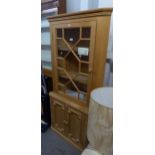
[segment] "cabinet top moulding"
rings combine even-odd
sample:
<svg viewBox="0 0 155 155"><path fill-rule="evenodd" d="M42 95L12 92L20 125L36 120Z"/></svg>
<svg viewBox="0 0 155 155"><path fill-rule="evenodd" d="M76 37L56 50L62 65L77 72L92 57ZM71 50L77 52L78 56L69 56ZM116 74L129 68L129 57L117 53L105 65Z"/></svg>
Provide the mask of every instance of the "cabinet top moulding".
<svg viewBox="0 0 155 155"><path fill-rule="evenodd" d="M81 18L93 17L100 16L111 16L111 14L113 10L112 8L100 8L102 9L98 9L83 11L72 13L57 15L48 17L48 20L51 22L59 21L64 20L78 19Z"/></svg>

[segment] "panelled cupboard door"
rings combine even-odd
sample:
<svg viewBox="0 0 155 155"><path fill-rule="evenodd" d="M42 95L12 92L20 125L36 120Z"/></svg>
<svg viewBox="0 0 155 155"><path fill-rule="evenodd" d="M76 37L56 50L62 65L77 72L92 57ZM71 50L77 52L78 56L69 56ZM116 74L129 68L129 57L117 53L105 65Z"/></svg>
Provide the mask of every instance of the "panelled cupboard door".
<svg viewBox="0 0 155 155"><path fill-rule="evenodd" d="M82 149L88 144L86 135L87 131L87 115L76 109L64 102L58 101L57 99L53 99L51 98L52 123L52 127L59 133L67 138L70 142L75 144L78 148L82 148Z"/></svg>
<svg viewBox="0 0 155 155"><path fill-rule="evenodd" d="M91 21L89 22L80 22L78 23L70 22L67 24L54 24L53 27L53 38L55 39L53 43L53 49L54 55L53 56L55 60L55 65L54 63L55 68L54 73L55 71L55 89L58 93L62 93L72 98L76 98L76 99L86 103L88 103L89 94L91 89L91 85L93 66L93 59L95 43L96 23L96 21Z"/></svg>
<svg viewBox="0 0 155 155"><path fill-rule="evenodd" d="M54 128L58 130L60 133L64 134L65 130L64 132L64 125L65 111L65 105L62 103L54 100L52 104L53 105L52 108L52 121Z"/></svg>
<svg viewBox="0 0 155 155"><path fill-rule="evenodd" d="M81 145L82 141L81 139L81 135L83 131L81 130L82 128L82 113L70 107L68 107L67 112L67 116L69 124L68 125L68 135L69 139L78 145Z"/></svg>

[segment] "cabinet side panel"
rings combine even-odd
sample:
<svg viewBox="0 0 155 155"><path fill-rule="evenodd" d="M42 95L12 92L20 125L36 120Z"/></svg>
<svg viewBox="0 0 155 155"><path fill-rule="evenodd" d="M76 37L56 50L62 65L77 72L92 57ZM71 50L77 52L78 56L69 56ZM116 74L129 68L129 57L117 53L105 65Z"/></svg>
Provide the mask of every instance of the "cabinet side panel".
<svg viewBox="0 0 155 155"><path fill-rule="evenodd" d="M106 60L108 44L109 34L110 20L110 16L104 16L102 17L97 17L97 23L96 40L96 44L94 57L93 72L92 89L103 86L104 74Z"/></svg>
<svg viewBox="0 0 155 155"><path fill-rule="evenodd" d="M57 49L56 42L56 34L55 27L53 23L50 23L50 30L51 34L50 34L52 39L51 40L51 50L52 62L52 66L53 80L54 81L53 84L53 90L56 91L57 89L57 77L56 79L57 72L56 68L58 67L56 67L57 63L56 59L57 57L57 51L56 47Z"/></svg>

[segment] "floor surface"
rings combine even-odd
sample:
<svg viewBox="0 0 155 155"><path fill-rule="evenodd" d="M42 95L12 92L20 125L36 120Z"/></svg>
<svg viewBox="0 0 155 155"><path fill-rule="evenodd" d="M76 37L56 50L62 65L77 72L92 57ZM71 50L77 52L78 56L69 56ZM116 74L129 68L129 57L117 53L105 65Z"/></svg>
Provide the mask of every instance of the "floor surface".
<svg viewBox="0 0 155 155"><path fill-rule="evenodd" d="M50 129L48 129L48 131L44 133L41 133L41 155L81 155L81 152L65 140L56 133Z"/></svg>

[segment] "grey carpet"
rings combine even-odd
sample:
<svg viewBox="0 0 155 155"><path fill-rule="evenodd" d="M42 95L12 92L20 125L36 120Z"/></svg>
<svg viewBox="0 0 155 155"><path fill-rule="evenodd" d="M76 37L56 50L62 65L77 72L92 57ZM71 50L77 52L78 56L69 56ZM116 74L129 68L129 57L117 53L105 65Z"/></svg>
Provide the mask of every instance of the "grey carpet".
<svg viewBox="0 0 155 155"><path fill-rule="evenodd" d="M81 152L65 140L56 133L50 129L45 133L41 133L41 155L81 155Z"/></svg>

